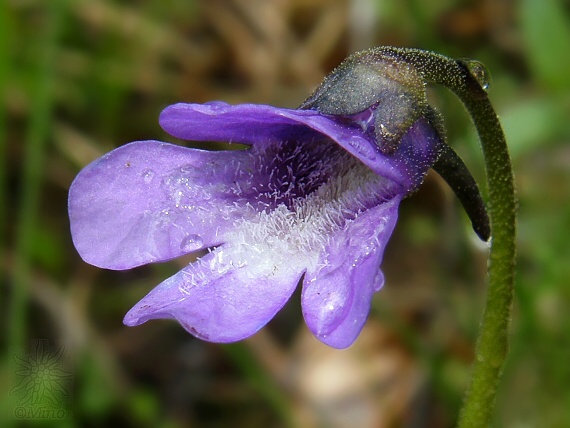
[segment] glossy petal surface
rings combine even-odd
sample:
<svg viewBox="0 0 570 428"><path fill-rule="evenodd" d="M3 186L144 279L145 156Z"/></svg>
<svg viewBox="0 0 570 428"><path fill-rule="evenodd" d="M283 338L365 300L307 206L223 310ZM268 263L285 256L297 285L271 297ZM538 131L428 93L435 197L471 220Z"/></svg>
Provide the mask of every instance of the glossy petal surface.
<svg viewBox="0 0 570 428"><path fill-rule="evenodd" d="M141 141L126 145L112 151L83 169L72 184L69 194L69 211L72 236L78 252L90 264L109 269L126 269L147 263L171 259L190 252L220 243L220 234L232 226L234 220L248 216L246 204L241 202L244 196L239 190L239 180L235 178L252 160L248 152L213 152L197 150L155 141Z"/></svg>
<svg viewBox="0 0 570 428"><path fill-rule="evenodd" d="M321 268L315 272L307 272L303 284L302 303L303 313L308 327L319 340L335 348L346 348L352 344L361 330L367 318L373 294L381 289L384 281L382 273L379 269L385 246L396 223L398 205L401 197L397 197L392 200L376 207L359 216L332 239L324 254Z"/></svg>
<svg viewBox="0 0 570 428"><path fill-rule="evenodd" d="M138 325L151 319L164 318L172 318L178 320L185 329L197 337L210 341L226 343L240 340L253 334L266 324L286 302L294 291L302 272L289 267L283 262L265 268L247 263L248 256L240 252L239 248L219 248L201 259L185 268L159 285L131 309L125 317L125 324L131 326Z"/></svg>
<svg viewBox="0 0 570 428"><path fill-rule="evenodd" d="M273 142L294 139L309 142L328 137L366 165L379 175L398 183L403 182L403 171L398 168L391 159L382 154L378 149L373 137L365 134L361 128L367 124L354 123L348 120L340 121L331 116L323 115L315 111L286 109L263 105L246 104L230 105L219 101L205 104L177 104L167 107L160 116L160 124L167 132L179 138L197 141L220 141L265 146Z"/></svg>

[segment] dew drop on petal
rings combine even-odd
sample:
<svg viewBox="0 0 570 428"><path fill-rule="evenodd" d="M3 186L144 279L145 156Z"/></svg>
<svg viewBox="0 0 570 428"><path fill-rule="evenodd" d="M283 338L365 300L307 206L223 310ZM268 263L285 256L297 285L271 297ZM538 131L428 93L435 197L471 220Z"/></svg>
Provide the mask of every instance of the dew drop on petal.
<svg viewBox="0 0 570 428"><path fill-rule="evenodd" d="M203 247L203 241L201 237L194 234L185 236L180 243L180 249L184 252L190 252L195 251Z"/></svg>
<svg viewBox="0 0 570 428"><path fill-rule="evenodd" d="M359 155L363 158L370 160L374 160L375 158L374 153L366 146L359 140L348 140L348 144L354 148Z"/></svg>
<svg viewBox="0 0 570 428"><path fill-rule="evenodd" d="M155 175L154 171L151 170L147 170L142 173L143 179L146 182L144 183L150 184L152 181Z"/></svg>
<svg viewBox="0 0 570 428"><path fill-rule="evenodd" d="M373 284L373 288L377 293L383 287L384 283L384 276L382 271L380 270L378 270L375 276Z"/></svg>

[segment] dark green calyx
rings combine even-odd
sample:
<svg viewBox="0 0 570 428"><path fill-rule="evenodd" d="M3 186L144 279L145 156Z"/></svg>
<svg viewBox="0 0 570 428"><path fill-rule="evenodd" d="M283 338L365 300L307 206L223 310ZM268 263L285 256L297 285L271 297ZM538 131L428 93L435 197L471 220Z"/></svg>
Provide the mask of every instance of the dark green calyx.
<svg viewBox="0 0 570 428"><path fill-rule="evenodd" d="M373 49L353 54L330 73L312 95L301 104L300 109L314 109L324 114L337 115L353 115L374 107L374 119L376 142L383 153L393 153L401 139L416 120L425 115L428 107L424 80L412 65L393 56Z"/></svg>

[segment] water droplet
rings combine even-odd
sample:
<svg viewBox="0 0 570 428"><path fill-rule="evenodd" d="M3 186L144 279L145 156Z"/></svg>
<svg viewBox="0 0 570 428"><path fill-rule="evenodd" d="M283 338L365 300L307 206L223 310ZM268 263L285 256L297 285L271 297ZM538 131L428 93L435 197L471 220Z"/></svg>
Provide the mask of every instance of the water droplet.
<svg viewBox="0 0 570 428"><path fill-rule="evenodd" d="M195 251L203 247L203 242L202 238L198 235L191 234L183 238L180 244L180 249L184 252L190 252Z"/></svg>
<svg viewBox="0 0 570 428"><path fill-rule="evenodd" d="M468 60L464 60L464 63L473 77L474 77L479 84L483 90L487 91L490 87L492 82L492 78L490 73L486 66L482 63L476 60L466 59Z"/></svg>
<svg viewBox="0 0 570 428"><path fill-rule="evenodd" d="M142 175L145 182L145 183L150 184L152 181L155 175L154 171L150 170L147 170L142 173Z"/></svg>
<svg viewBox="0 0 570 428"><path fill-rule="evenodd" d="M352 140L348 140L348 144L357 152L360 157L368 160L375 160L375 156L373 152L371 151L370 147L364 145L361 140L357 139L354 140L350 139Z"/></svg>
<svg viewBox="0 0 570 428"><path fill-rule="evenodd" d="M375 276L373 284L373 288L377 293L383 287L384 283L384 276L382 271L380 270L378 270Z"/></svg>

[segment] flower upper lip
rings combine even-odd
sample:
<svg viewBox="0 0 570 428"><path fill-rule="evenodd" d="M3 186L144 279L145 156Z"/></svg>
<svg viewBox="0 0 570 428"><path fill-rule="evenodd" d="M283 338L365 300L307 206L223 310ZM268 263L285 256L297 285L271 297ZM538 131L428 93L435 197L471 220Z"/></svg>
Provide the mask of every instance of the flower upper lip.
<svg viewBox="0 0 570 428"><path fill-rule="evenodd" d="M254 104L242 104L238 107L217 101L199 105L180 103L172 105L164 109L159 118L159 123L165 131L178 138L196 141L220 141L247 144L263 144L291 136L295 128L301 133L327 136L353 155L379 175L403 186L407 185L405 177L390 158L382 154L378 149L376 143L366 136L358 126L348 126L331 117L312 110L294 110ZM208 128L203 124L208 123Z"/></svg>

